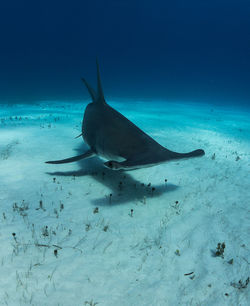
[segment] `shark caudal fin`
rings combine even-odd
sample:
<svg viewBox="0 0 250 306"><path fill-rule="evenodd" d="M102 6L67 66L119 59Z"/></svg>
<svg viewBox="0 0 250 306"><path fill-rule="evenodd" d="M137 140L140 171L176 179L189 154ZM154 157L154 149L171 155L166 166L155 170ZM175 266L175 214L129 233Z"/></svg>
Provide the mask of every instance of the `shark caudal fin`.
<svg viewBox="0 0 250 306"><path fill-rule="evenodd" d="M86 87L91 97L93 102L98 103L105 103L105 100L102 88L100 75L100 71L99 67L98 60L96 60L97 70L97 92L92 88L84 78L82 78L82 80Z"/></svg>
<svg viewBox="0 0 250 306"><path fill-rule="evenodd" d="M95 91L88 83L84 78L81 78L81 79L85 85L91 97L93 102L96 102L97 100L97 95Z"/></svg>

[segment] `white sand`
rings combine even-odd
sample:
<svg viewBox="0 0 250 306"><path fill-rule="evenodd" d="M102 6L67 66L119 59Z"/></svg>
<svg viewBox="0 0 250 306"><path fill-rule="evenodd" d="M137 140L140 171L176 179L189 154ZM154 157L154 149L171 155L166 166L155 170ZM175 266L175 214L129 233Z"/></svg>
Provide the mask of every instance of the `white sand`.
<svg viewBox="0 0 250 306"><path fill-rule="evenodd" d="M49 165L43 161L71 157L87 149L81 138L74 139L81 131L81 120L86 104L50 102L34 105L1 105L0 124L0 305L9 305L116 305L250 305L250 285L240 289L239 279L244 284L249 275L250 205L250 126L249 113L237 110L207 106L173 104L157 102L148 103L138 102L134 104L124 101L109 103L170 150L184 152L202 147L206 152L205 157L164 164L154 167L128 172L116 172L103 168L101 159L95 158L71 164ZM225 242L224 258L214 255L218 242ZM92 213L97 206L100 212ZM39 201L43 204L39 210ZM228 263L233 258L233 264Z"/></svg>

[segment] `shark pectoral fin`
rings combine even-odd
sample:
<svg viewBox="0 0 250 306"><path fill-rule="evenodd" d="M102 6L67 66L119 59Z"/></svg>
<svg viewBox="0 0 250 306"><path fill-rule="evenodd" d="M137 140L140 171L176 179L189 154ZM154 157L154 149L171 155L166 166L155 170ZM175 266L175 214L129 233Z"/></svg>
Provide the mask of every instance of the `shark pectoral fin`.
<svg viewBox="0 0 250 306"><path fill-rule="evenodd" d="M89 158L93 156L94 155L96 154L91 150L88 150L88 151L83 154L82 154L78 156L73 157L61 160L51 161L47 161L44 163L53 164L58 164L69 163L77 161L83 159Z"/></svg>

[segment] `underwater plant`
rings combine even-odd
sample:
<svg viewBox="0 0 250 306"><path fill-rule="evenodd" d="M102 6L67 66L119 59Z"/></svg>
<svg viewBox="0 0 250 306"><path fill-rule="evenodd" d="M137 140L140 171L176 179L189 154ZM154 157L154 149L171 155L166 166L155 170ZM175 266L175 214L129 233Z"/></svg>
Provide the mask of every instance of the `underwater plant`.
<svg viewBox="0 0 250 306"><path fill-rule="evenodd" d="M239 289L243 289L247 288L248 285L250 281L250 278L248 277L245 282L241 280L238 281L238 283L231 283L231 287L232 286L235 288Z"/></svg>
<svg viewBox="0 0 250 306"><path fill-rule="evenodd" d="M220 257L224 259L224 252L226 245L225 247L225 242L221 243L218 243L217 246L215 254L216 257Z"/></svg>

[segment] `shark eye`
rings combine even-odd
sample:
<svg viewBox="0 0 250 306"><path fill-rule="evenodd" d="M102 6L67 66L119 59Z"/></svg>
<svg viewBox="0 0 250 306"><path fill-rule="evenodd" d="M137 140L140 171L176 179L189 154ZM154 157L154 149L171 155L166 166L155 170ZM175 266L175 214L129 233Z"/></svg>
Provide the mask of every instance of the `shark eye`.
<svg viewBox="0 0 250 306"><path fill-rule="evenodd" d="M108 164L109 167L112 168L113 168L113 163L110 161Z"/></svg>

